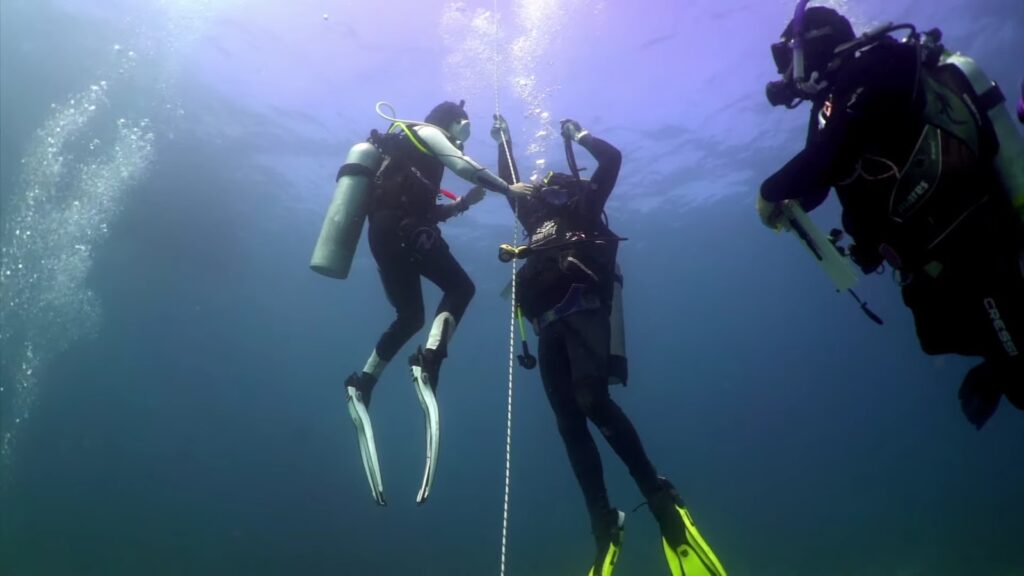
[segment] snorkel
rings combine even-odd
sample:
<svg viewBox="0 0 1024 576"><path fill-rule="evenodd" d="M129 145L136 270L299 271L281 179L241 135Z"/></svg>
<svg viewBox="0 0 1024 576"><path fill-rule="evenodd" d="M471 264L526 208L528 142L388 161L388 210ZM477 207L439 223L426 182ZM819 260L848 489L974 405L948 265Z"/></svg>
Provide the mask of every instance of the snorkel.
<svg viewBox="0 0 1024 576"><path fill-rule="evenodd" d="M791 29L792 39L786 42L785 38L771 46L772 55L777 67L777 72L782 75L781 79L768 82L766 86L766 97L772 107L783 106L789 109L796 108L805 98L798 87L804 80L805 65L803 27L804 17L809 0L799 0L795 9Z"/></svg>
<svg viewBox="0 0 1024 576"><path fill-rule="evenodd" d="M792 59L793 73L793 80L797 85L806 81L805 74L803 23L807 5L810 0L799 0L794 12L793 21Z"/></svg>
<svg viewBox="0 0 1024 576"><path fill-rule="evenodd" d="M766 87L766 97L772 106L785 106L790 109L797 107L803 100L811 100L828 85L828 81L823 78L819 70L814 70L808 75L808 66L806 48L808 34L817 37L830 33L831 27L809 31L805 31L805 19L809 0L799 0L794 11L794 15L781 41L771 45L772 54L776 64L778 73L783 77L779 80L769 82Z"/></svg>

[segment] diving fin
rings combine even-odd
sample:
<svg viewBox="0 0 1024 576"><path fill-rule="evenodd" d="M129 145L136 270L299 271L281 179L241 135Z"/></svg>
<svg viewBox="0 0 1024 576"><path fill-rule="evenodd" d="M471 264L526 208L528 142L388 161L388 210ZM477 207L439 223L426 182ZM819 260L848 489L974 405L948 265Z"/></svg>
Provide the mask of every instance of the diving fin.
<svg viewBox="0 0 1024 576"><path fill-rule="evenodd" d="M986 423L995 413L1003 396L1002 386L998 380L998 374L994 365L989 362L985 361L971 369L964 378L958 393L961 409L966 418L977 430L981 430Z"/></svg>
<svg viewBox="0 0 1024 576"><path fill-rule="evenodd" d="M426 365L430 362L425 351L419 350L410 358L410 368L414 385L425 417L426 435L426 463L422 484L416 499L417 504L423 504L429 495L436 470L439 441L439 413L435 393L436 383L432 381L431 370Z"/></svg>
<svg viewBox="0 0 1024 576"><path fill-rule="evenodd" d="M684 542L676 547L672 545L663 537L663 547L672 576L726 576L726 571L716 556L697 529L686 507L676 505L676 509L683 524L684 532Z"/></svg>
<svg viewBox="0 0 1024 576"><path fill-rule="evenodd" d="M512 280L509 280L501 292L499 296L503 299L509 299L512 297L513 285Z"/></svg>
<svg viewBox="0 0 1024 576"><path fill-rule="evenodd" d="M682 500L672 484L666 478L659 478L660 488L648 501L661 529L663 546L667 562L672 576L726 576L726 571L698 530Z"/></svg>
<svg viewBox="0 0 1024 576"><path fill-rule="evenodd" d="M372 425L367 409L363 393L357 385L346 385L348 410L357 431L361 456L363 464L371 490L371 494L376 503L381 506L386 506L380 469Z"/></svg>
<svg viewBox="0 0 1024 576"><path fill-rule="evenodd" d="M624 531L625 513L619 510L612 509L608 513L615 514L614 525L609 527L608 534L598 537L599 547L595 562L588 573L588 576L612 576L613 572L622 544L622 538Z"/></svg>

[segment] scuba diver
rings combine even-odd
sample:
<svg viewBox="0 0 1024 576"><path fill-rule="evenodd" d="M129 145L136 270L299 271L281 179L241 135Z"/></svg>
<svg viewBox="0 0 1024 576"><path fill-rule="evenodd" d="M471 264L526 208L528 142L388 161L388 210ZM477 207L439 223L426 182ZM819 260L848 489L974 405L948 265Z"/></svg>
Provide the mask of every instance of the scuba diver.
<svg viewBox="0 0 1024 576"><path fill-rule="evenodd" d="M626 466L642 492L661 529L665 554L673 576L725 576L726 572L697 529L673 484L656 473L630 420L609 394L609 383L626 383L625 361L616 361L613 343L615 308L621 301L616 256L620 238L611 231L603 208L617 181L622 153L610 144L586 131L574 120L563 120L561 129L572 174L550 173L527 197L508 197L509 203L526 232L528 243L519 247L503 245L499 253L500 260L526 259L516 282L517 313L529 320L538 336L538 350L541 379L587 507L597 550L589 576L611 576L621 546L625 514L611 506L605 486L599 452L588 428L588 420L593 423ZM517 171L506 121L498 114L491 132L499 147L499 174L507 183L516 181ZM571 143L584 147L599 163L590 180L580 178ZM524 336L524 353L519 362L527 368L533 367Z"/></svg>
<svg viewBox="0 0 1024 576"><path fill-rule="evenodd" d="M446 357L449 342L475 292L474 284L450 251L437 225L483 199L485 189L509 195L523 194L527 185L511 186L462 153L463 144L470 135L470 124L463 103L443 102L432 109L423 122L403 121L381 111L385 103L378 104L377 113L392 123L386 134L372 131L368 140L353 147L338 174L338 186L311 264L315 271L338 278L346 278L365 217L369 221L368 238L387 299L396 310L396 318L379 339L362 371L351 374L345 382L350 413L357 430L362 459L374 500L380 505L386 505L372 425L368 413L372 392L386 366L406 343L422 328L425 322L421 275L438 286L443 294L435 312L426 341L408 360L413 380L425 416L427 440L426 468L416 502L422 504L430 493L437 463L439 428L436 394L441 364ZM440 188L445 167L476 186L461 199ZM442 194L455 200L443 206L435 203Z"/></svg>
<svg viewBox="0 0 1024 576"><path fill-rule="evenodd" d="M960 409L977 430L994 414L1003 395L1020 410L1024 403L1024 263L1024 147L1000 90L970 58L945 51L937 28L920 34L909 24L887 25L856 38L850 22L832 8L810 7L802 0L772 51L781 79L767 84L766 95L772 105L794 108L805 100L812 102L805 148L762 183L757 203L760 217L768 228L788 229L786 208L797 204L807 211L819 206L834 187L842 208L842 224L854 243L843 249L865 274L881 271L885 263L897 273L905 305L911 310L921 348L928 355L953 354L982 357L982 362L968 372L959 390ZM902 29L910 33L901 40L889 35Z"/></svg>

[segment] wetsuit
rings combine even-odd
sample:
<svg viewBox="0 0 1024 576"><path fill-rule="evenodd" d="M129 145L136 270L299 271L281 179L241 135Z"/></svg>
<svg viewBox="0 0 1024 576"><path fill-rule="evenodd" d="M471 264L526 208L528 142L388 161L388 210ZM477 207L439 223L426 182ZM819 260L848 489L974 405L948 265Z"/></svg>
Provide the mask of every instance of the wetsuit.
<svg viewBox="0 0 1024 576"><path fill-rule="evenodd" d="M450 313L456 322L460 320L475 293L474 283L451 253L436 224L457 213L458 208L455 204L436 205L445 166L440 160L417 149L403 133L387 135L392 139L389 164L381 169L379 182L375 184L374 195L369 216L368 240L388 299L398 315L376 344L376 354L385 362L390 361L402 346L423 327L425 319L420 276L426 277L444 292L435 314Z"/></svg>
<svg viewBox="0 0 1024 576"><path fill-rule="evenodd" d="M545 392L552 408L575 475L584 495L595 533L606 530L611 508L604 481L600 454L587 426L587 420L593 422L626 466L642 492L650 499L660 493L662 486L633 425L609 393L610 311L617 242L583 242L567 246L556 240L553 248L533 251L519 273L517 299L523 313L539 331L539 365ZM586 133L579 142L599 163L590 181L583 180L576 199L560 207L555 207L539 198L508 199L533 244L539 233L555 223L560 238L577 233L596 238L613 236L603 221L604 206L615 185L621 163L621 152L603 140ZM508 182L513 182L514 160L502 143L499 147L499 176Z"/></svg>
<svg viewBox="0 0 1024 576"><path fill-rule="evenodd" d="M836 189L843 208L842 223L855 242L851 256L865 272L875 271L885 262L900 272L904 302L912 311L919 340L925 353L982 356L1001 376L1006 395L1019 407L1024 408L1024 365L1020 349L1024 346L1024 237L1018 217L997 180L991 160L996 143L982 125L957 134L937 126L948 120L956 93L969 93L951 67L922 68L915 47L887 38L847 59L833 75L826 95L813 103L806 147L762 184L761 197L772 202L798 198L806 210L823 203L831 187ZM925 91L937 84L954 89Z"/></svg>

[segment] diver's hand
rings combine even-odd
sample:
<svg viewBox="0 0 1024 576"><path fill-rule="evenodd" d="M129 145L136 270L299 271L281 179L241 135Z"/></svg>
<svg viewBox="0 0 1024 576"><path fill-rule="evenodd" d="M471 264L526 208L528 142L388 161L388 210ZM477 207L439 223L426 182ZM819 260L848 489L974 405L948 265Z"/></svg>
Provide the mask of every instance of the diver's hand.
<svg viewBox="0 0 1024 576"><path fill-rule="evenodd" d="M561 122L561 133L563 137L571 139L578 142L581 137L586 133L577 121L570 119L563 119Z"/></svg>
<svg viewBox="0 0 1024 576"><path fill-rule="evenodd" d="M884 259L878 249L871 250L863 247L858 243L849 244L848 251L850 258L861 270L865 274L870 274L876 272L881 266L884 261Z"/></svg>
<svg viewBox="0 0 1024 576"><path fill-rule="evenodd" d="M508 192L509 197L516 198L527 197L533 194L533 186L530 184L521 182L512 185L509 187Z"/></svg>
<svg viewBox="0 0 1024 576"><path fill-rule="evenodd" d="M763 224L767 227L775 231L785 229L785 219L782 210L782 203L771 202L764 199L759 193L757 196L757 212Z"/></svg>
<svg viewBox="0 0 1024 576"><path fill-rule="evenodd" d="M486 191L482 186L473 186L466 194L460 198L460 202L465 202L465 209L479 202L484 198Z"/></svg>
<svg viewBox="0 0 1024 576"><path fill-rule="evenodd" d="M507 122L501 114L494 114L493 117L494 121L490 132L491 136L497 143L510 142L510 135Z"/></svg>

